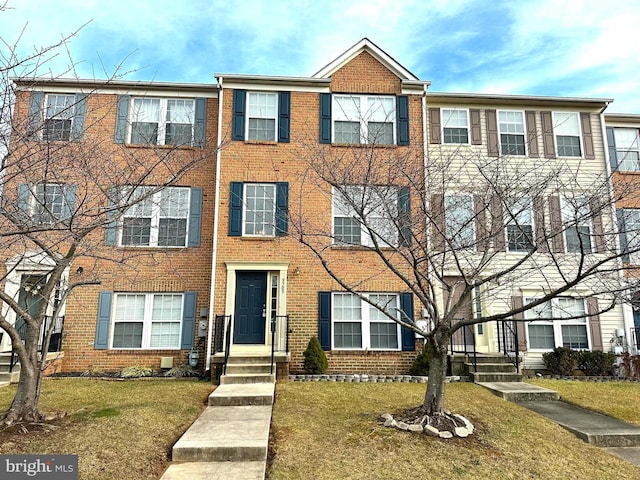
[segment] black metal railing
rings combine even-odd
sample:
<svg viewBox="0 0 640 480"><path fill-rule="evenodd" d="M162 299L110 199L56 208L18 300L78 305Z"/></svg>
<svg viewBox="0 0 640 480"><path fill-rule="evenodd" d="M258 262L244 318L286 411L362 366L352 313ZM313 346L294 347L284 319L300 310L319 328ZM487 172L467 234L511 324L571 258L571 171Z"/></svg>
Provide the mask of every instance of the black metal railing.
<svg viewBox="0 0 640 480"><path fill-rule="evenodd" d="M214 354L219 353L224 353L224 361L222 367L222 375L226 374L226 368L229 356L231 339L231 329L232 315L217 315L215 319L214 342L213 340L214 348Z"/></svg>
<svg viewBox="0 0 640 480"><path fill-rule="evenodd" d="M270 370L272 375L274 372L274 361L276 352L283 352L288 353L289 349L289 320L288 315L276 315L272 317L271 324L271 366Z"/></svg>
<svg viewBox="0 0 640 480"><path fill-rule="evenodd" d="M514 365L519 373L519 343L517 326L515 321L512 320L498 321L497 324L498 350L506 356Z"/></svg>
<svg viewBox="0 0 640 480"><path fill-rule="evenodd" d="M52 329L47 352L60 352L62 349L62 340L64 325L64 316L57 316ZM44 341L49 329L52 325L53 317L49 316L46 316L42 325L39 338L38 347L38 352L43 354ZM14 346L12 345L11 357L10 358L9 372L12 372L14 367L18 362L18 357ZM20 338L23 343L25 342L27 330L27 324L24 321L17 329Z"/></svg>
<svg viewBox="0 0 640 480"><path fill-rule="evenodd" d="M450 338L449 349L450 354L464 354L472 363L475 370L477 367L477 354L475 336L473 325L468 325L460 328L453 333Z"/></svg>

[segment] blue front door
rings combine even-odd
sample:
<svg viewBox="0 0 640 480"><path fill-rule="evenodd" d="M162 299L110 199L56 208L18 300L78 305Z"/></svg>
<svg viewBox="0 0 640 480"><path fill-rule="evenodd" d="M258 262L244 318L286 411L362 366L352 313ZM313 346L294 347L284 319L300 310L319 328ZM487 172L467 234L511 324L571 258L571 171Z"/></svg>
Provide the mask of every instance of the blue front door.
<svg viewBox="0 0 640 480"><path fill-rule="evenodd" d="M236 293L234 323L234 344L265 344L267 275L266 272L236 272Z"/></svg>

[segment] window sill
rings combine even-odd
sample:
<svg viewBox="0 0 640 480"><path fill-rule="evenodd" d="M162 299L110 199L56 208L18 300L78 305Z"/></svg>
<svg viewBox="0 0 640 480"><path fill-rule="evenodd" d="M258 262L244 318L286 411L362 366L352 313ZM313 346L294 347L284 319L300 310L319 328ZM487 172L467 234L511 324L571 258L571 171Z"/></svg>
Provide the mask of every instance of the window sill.
<svg viewBox="0 0 640 480"><path fill-rule="evenodd" d="M270 145L274 146L278 145L279 142L275 141L265 140L244 140L244 143L250 145Z"/></svg>
<svg viewBox="0 0 640 480"><path fill-rule="evenodd" d="M335 349L328 351L333 355L341 356L368 355L394 355L403 352L399 349L395 350L370 350L366 349L356 350L350 350ZM410 353L416 353L414 352L407 352Z"/></svg>
<svg viewBox="0 0 640 480"><path fill-rule="evenodd" d="M175 246L140 246L130 245L122 246L124 245L119 245L116 247L125 250L139 251L146 250L153 252L166 251L166 250L174 252L186 251L193 248L197 248L198 247Z"/></svg>
<svg viewBox="0 0 640 480"><path fill-rule="evenodd" d="M135 144L125 143L124 145L128 148L143 149L147 149L176 150L193 150L199 148L203 148L190 145L167 145L145 144Z"/></svg>
<svg viewBox="0 0 640 480"><path fill-rule="evenodd" d="M243 239L241 240L248 241L272 241L279 237L275 236L238 236L235 238Z"/></svg>
<svg viewBox="0 0 640 480"><path fill-rule="evenodd" d="M330 146L345 148L343 147L354 148L393 148L398 148L398 144L375 144L361 143L357 144L345 143L338 143L332 142Z"/></svg>
<svg viewBox="0 0 640 480"><path fill-rule="evenodd" d="M158 349L142 348L138 349L132 348L110 348L106 351L108 355L121 354L150 355L157 355L163 352L168 352L172 354L183 351L179 347L173 348L167 348ZM186 348L184 351L187 351Z"/></svg>

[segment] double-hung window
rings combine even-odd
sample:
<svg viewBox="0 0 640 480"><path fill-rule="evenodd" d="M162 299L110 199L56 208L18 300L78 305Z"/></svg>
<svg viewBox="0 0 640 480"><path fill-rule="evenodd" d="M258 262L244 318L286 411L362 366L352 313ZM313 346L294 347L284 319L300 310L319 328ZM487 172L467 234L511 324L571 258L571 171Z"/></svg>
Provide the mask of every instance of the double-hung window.
<svg viewBox="0 0 640 480"><path fill-rule="evenodd" d="M523 197L514 198L507 202L507 209L505 217L508 252L530 252L533 248L533 222L532 203L530 197L523 196Z"/></svg>
<svg viewBox="0 0 640 480"><path fill-rule="evenodd" d="M276 130L278 114L278 108L277 103L278 97L278 93L262 92L248 92L247 97L248 106L247 111L247 131L246 138L249 140L276 141Z"/></svg>
<svg viewBox="0 0 640 480"><path fill-rule="evenodd" d="M194 119L195 107L193 99L173 99L144 97L145 98L133 98L130 113L130 143L135 144L166 145L191 145L193 138Z"/></svg>
<svg viewBox="0 0 640 480"><path fill-rule="evenodd" d="M465 144L469 143L469 125L468 110L452 109L442 109L443 139L443 143L448 144Z"/></svg>
<svg viewBox="0 0 640 480"><path fill-rule="evenodd" d="M251 184L247 183L244 186L243 236L265 236L269 237L275 235L276 209L276 184Z"/></svg>
<svg viewBox="0 0 640 480"><path fill-rule="evenodd" d="M396 128L396 98L391 96L351 95L333 95L333 138L335 143L354 144L394 144Z"/></svg>
<svg viewBox="0 0 640 480"><path fill-rule="evenodd" d="M357 350L367 349L376 350L400 350L400 325L388 317L398 318L399 306L398 295L389 293L374 293L364 294L369 302L353 294L334 292L332 304L333 340L332 349ZM368 302L378 305L386 314Z"/></svg>
<svg viewBox="0 0 640 480"><path fill-rule="evenodd" d="M589 343L585 303L584 298L558 297L535 307L525 312L525 319L529 321L527 328L529 349L551 350L557 347L563 347L575 349L589 349ZM536 298L526 298L526 303L532 303Z"/></svg>
<svg viewBox="0 0 640 480"><path fill-rule="evenodd" d="M618 163L618 170L623 171L640 171L640 151L639 130L632 128L621 128L615 127L614 132L615 144Z"/></svg>
<svg viewBox="0 0 640 480"><path fill-rule="evenodd" d="M73 94L47 94L45 101L45 110L43 132L43 136L44 140L55 141L70 141L72 129L72 124L75 114L76 96Z"/></svg>
<svg viewBox="0 0 640 480"><path fill-rule="evenodd" d="M333 232L334 242L339 245L348 246L355 245L374 246L374 238L380 247L393 246L398 244L398 188L394 186L354 186L333 187Z"/></svg>
<svg viewBox="0 0 640 480"><path fill-rule="evenodd" d="M50 183L30 184L21 184L18 188L18 205L21 212L35 224L52 224L61 221L68 220L73 214L76 202L77 186L74 185Z"/></svg>
<svg viewBox="0 0 640 480"><path fill-rule="evenodd" d="M183 294L153 293L116 293L113 310L113 322L111 346L115 349L176 349L180 348L183 305Z"/></svg>
<svg viewBox="0 0 640 480"><path fill-rule="evenodd" d="M555 138L557 151L557 155L563 157L581 157L581 151L580 119L577 113L567 112L553 112L554 129L553 127Z"/></svg>
<svg viewBox="0 0 640 480"><path fill-rule="evenodd" d="M624 250L629 252L629 263L636 265L640 265L640 209L623 209L618 211L618 215L622 217L621 225L619 225L621 235L624 239L621 246Z"/></svg>
<svg viewBox="0 0 640 480"><path fill-rule="evenodd" d="M152 193L152 187L138 187L132 192L126 189L122 191L123 203L132 204L123 214L120 245L125 246L178 247L186 247L191 189L181 187L169 187Z"/></svg>
<svg viewBox="0 0 640 480"><path fill-rule="evenodd" d="M526 154L525 139L525 134L524 113L521 111L498 111L498 123L501 151L501 155L516 155L523 156Z"/></svg>
<svg viewBox="0 0 640 480"><path fill-rule="evenodd" d="M584 197L578 197L570 198L564 197L562 204L562 217L565 224L565 229L566 251L571 253L592 253L592 248L591 230L592 226L590 203L588 199Z"/></svg>
<svg viewBox="0 0 640 480"><path fill-rule="evenodd" d="M446 238L450 243L453 248L472 248L474 244L474 221L475 215L474 211L473 198L471 195L457 194L452 195L445 195L444 199Z"/></svg>

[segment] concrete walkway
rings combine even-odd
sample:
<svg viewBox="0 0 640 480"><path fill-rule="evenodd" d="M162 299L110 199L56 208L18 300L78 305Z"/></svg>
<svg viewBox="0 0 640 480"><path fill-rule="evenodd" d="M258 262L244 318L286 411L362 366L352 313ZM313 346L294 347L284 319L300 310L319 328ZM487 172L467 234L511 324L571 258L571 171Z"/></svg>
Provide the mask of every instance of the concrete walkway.
<svg viewBox="0 0 640 480"><path fill-rule="evenodd" d="M610 453L617 455L635 465L640 466L640 427L622 421L605 415L560 401L559 393L523 382L499 383L478 383L483 387L487 388L497 395L514 402L555 422L584 441L593 445L606 448Z"/></svg>
<svg viewBox="0 0 640 480"><path fill-rule="evenodd" d="M202 479L215 480L263 480L265 476L270 424L275 387L274 383L257 383L253 384L228 384L218 386L209 397L209 405L172 448L172 463L160 480L198 480Z"/></svg>

